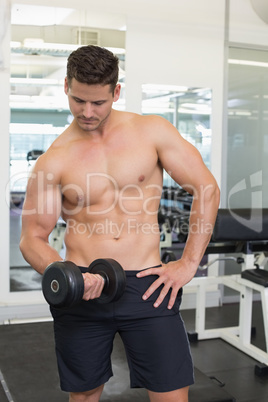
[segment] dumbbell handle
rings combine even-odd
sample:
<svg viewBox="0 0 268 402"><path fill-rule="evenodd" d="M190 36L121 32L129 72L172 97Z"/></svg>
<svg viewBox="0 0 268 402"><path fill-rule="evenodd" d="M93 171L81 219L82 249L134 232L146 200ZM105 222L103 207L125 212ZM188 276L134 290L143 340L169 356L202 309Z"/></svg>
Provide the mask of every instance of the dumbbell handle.
<svg viewBox="0 0 268 402"><path fill-rule="evenodd" d="M104 282L103 290L102 291L107 289L107 288L109 285L109 279L108 275L104 272L103 271L99 271L96 275L99 275L103 278Z"/></svg>

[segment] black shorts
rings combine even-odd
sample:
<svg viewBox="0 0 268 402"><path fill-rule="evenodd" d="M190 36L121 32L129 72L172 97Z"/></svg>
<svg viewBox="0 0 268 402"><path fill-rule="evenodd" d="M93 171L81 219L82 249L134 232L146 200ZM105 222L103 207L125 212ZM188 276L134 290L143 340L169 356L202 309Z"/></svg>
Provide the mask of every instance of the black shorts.
<svg viewBox="0 0 268 402"><path fill-rule="evenodd" d="M115 333L119 333L124 344L130 371L131 388L144 388L156 392L167 392L188 386L194 382L192 361L188 339L182 319L179 312L182 290L180 290L174 306L170 311L167 307L170 293L158 308L152 307L159 294L161 287L150 296L145 302L141 297L158 276L154 275L137 279L136 274L140 271L126 271L127 283L126 289L121 299L116 302L107 304L99 304L95 301L82 301L79 305L69 309L50 309L54 319L55 342L60 381L62 390L69 392L82 392L91 390L107 382L112 375L111 355ZM87 272L86 268L81 268L81 272Z"/></svg>

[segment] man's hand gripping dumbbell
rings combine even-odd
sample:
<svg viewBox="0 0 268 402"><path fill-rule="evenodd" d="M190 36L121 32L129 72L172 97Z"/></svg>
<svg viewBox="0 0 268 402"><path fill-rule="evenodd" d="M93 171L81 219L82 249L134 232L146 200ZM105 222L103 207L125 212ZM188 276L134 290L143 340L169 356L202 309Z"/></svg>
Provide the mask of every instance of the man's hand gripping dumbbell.
<svg viewBox="0 0 268 402"><path fill-rule="evenodd" d="M59 308L67 308L72 307L80 303L84 296L85 288L86 274L82 274L78 266L70 261L57 261L49 265L44 272L42 282L42 288L45 299L51 306ZM103 278L104 284L100 296L95 299L98 303L109 303L118 300L122 295L124 291L126 281L125 276L125 272L119 263L112 259L97 259L90 264L88 268L88 274L99 275ZM98 288L96 294L99 294Z"/></svg>

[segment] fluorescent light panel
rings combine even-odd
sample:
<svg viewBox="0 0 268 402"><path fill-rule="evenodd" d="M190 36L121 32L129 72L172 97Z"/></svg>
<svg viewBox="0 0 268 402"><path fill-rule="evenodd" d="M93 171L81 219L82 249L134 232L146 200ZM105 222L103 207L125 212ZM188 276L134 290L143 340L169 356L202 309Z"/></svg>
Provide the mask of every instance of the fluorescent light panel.
<svg viewBox="0 0 268 402"><path fill-rule="evenodd" d="M18 4L13 4L11 11L11 24L18 25L33 25L38 26L57 25L61 24L64 20L66 18L75 11L74 9L66 8L53 7Z"/></svg>
<svg viewBox="0 0 268 402"><path fill-rule="evenodd" d="M267 68L268 67L268 63L266 62L261 62L248 60L230 59L228 61L229 64L243 65L246 66L259 67L263 67Z"/></svg>

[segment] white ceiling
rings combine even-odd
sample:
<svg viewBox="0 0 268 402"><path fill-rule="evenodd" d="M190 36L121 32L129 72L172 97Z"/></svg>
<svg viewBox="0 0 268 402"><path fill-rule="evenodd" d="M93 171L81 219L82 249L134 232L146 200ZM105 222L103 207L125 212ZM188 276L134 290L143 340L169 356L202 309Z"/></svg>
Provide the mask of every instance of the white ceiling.
<svg viewBox="0 0 268 402"><path fill-rule="evenodd" d="M11 12L11 23L19 25L32 25L41 26L58 25L81 26L86 26L109 29L119 29L117 30L125 29L126 25L126 16L120 13L112 13L106 12L95 7L89 11L85 8L79 9L79 7L73 8L73 2L70 8L66 6L62 7L56 7L57 2L47 1L45 7L43 1L39 6L36 1L35 4L21 4L17 3L12 5Z"/></svg>
<svg viewBox="0 0 268 402"><path fill-rule="evenodd" d="M72 25L74 20L79 19L82 26L85 19L89 26L98 26L102 28L119 29L126 25L127 18L134 18L164 21L173 22L191 22L195 24L205 20L210 24L216 25L222 21L222 16L221 9L218 5L218 0L164 0L128 0L114 0L110 1L104 0L76 0L74 9L74 0L47 0L45 3L44 0L14 0L14 5L17 6L29 5L36 6L45 4L53 8L65 8L74 10L72 14L61 20L61 24L68 24ZM55 23L60 16L55 10L53 14ZM210 13L212 18L208 18ZM35 21L34 17L31 21Z"/></svg>

